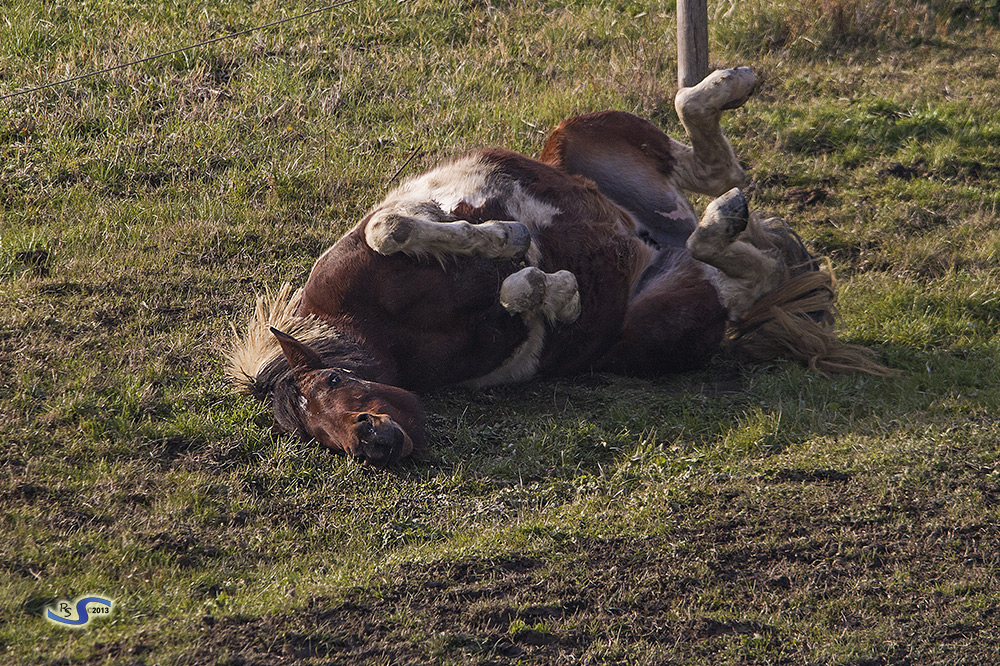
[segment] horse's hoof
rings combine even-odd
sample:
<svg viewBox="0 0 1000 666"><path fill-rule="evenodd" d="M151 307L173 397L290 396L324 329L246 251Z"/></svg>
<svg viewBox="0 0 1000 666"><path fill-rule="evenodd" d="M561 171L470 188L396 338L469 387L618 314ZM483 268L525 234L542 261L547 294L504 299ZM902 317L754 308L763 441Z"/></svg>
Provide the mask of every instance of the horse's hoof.
<svg viewBox="0 0 1000 666"><path fill-rule="evenodd" d="M546 305L550 315L554 319L562 323L573 323L579 318L581 311L581 305L577 279L571 271L561 270L553 274L547 275L546 296Z"/></svg>
<svg viewBox="0 0 1000 666"><path fill-rule="evenodd" d="M745 67L734 68L736 69L725 70L725 76L731 79L728 83L731 98L721 106L721 110L729 110L741 107L752 96L756 89L757 80L755 72L751 68Z"/></svg>
<svg viewBox="0 0 1000 666"><path fill-rule="evenodd" d="M749 217L749 210L747 201L740 189L734 188L711 202L707 207L698 225L699 229L710 229L720 234L728 241L734 239L746 229Z"/></svg>
<svg viewBox="0 0 1000 666"><path fill-rule="evenodd" d="M500 303L509 313L524 313L538 309L543 303L546 293L546 281L544 272L535 267L527 267L507 277L502 283L500 293Z"/></svg>
<svg viewBox="0 0 1000 666"><path fill-rule="evenodd" d="M515 221L486 221L481 226L485 228L493 228L498 230L498 245L493 257L499 259L510 259L517 260L524 257L531 245L532 237L526 225Z"/></svg>
<svg viewBox="0 0 1000 666"><path fill-rule="evenodd" d="M524 224L518 223L514 223L508 226L510 232L509 243L512 252L511 259L520 259L527 253L530 247L532 240L530 232Z"/></svg>
<svg viewBox="0 0 1000 666"><path fill-rule="evenodd" d="M746 66L732 69L714 71L694 87L680 89L675 98L675 107L681 116L695 117L710 112L716 112L738 108L744 104L754 92L757 80L754 71Z"/></svg>

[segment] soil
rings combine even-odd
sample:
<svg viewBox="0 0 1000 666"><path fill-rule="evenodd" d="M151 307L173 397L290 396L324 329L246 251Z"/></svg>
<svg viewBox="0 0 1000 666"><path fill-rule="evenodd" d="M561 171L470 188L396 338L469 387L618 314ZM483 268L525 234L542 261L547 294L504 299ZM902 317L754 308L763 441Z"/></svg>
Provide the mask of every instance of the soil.
<svg viewBox="0 0 1000 666"><path fill-rule="evenodd" d="M310 609L295 614L251 619L227 618L217 622L206 617L206 638L213 644L203 652L206 658L215 653L219 643L234 648L229 664L295 664L306 658L322 658L320 662L425 664L447 658L477 664L572 662L576 657L595 656L595 645L657 643L665 645L729 634L768 632L768 627L746 623L723 623L704 618L666 621L663 616L670 605L699 586L698 580L674 578L671 565L658 554L664 543L659 539L634 540L593 540L577 543L565 564L554 569L538 558L520 557L402 566L381 588L353 591L346 600L332 604L322 599L313 600Z"/></svg>
<svg viewBox="0 0 1000 666"><path fill-rule="evenodd" d="M892 665L991 663L1000 653L999 610L974 600L993 588L1000 565L1000 526L985 523L946 527L944 505L934 492L916 493L894 505L872 505L873 497L848 472L822 470L778 470L758 478L761 490L709 492L682 507L663 508L666 528L661 535L605 538L562 535L544 555L518 555L399 566L369 586L352 589L336 599L318 598L261 617L209 616L194 619L198 637L175 663L278 666L297 664L599 664L738 663ZM144 635L98 649L88 663L158 664L156 636ZM819 643L836 636L837 646ZM865 518L875 508L879 519Z"/></svg>

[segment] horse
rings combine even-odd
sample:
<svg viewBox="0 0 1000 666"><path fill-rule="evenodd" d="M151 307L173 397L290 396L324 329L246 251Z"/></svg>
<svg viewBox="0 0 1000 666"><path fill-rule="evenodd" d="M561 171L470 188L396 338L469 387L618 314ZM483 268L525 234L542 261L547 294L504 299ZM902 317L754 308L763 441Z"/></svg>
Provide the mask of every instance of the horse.
<svg viewBox="0 0 1000 666"><path fill-rule="evenodd" d="M605 111L570 118L554 128L537 159L494 147L455 157L401 184L317 259L303 288L259 295L244 332L236 331L227 356L227 373L244 391L271 402L276 428L379 466L390 465L426 447L425 416L417 394L454 384L475 388L592 370L644 376L699 369L724 348L755 358L791 357L823 373L859 371L880 374L885 371L868 350L841 342L833 331L835 290L831 270L813 256L784 220L751 215L740 189L746 176L720 126L722 111L743 105L757 84L752 69L717 70L698 85L678 91L674 107L691 140L690 146L673 140L652 123L621 111ZM698 218L684 190L716 197Z"/></svg>

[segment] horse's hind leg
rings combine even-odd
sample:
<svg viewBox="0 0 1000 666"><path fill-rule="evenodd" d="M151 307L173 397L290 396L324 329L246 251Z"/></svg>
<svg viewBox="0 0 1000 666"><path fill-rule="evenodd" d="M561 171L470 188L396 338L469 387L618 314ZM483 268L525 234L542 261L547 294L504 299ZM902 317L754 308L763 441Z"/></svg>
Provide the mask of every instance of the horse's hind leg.
<svg viewBox="0 0 1000 666"><path fill-rule="evenodd" d="M508 221L490 221L474 224L462 220L452 221L428 221L415 216L409 216L392 213L374 215L367 223L365 229L365 239L370 248L383 255L402 253L413 256L431 256L438 258L450 255L479 256L490 259L519 259L528 251L531 241L531 236L526 226L518 222Z"/></svg>
<svg viewBox="0 0 1000 666"><path fill-rule="evenodd" d="M651 123L628 113L617 111L605 111L574 117L562 122L549 136L540 157L542 161L571 174L583 176L593 181L604 195L631 213L642 228L644 236L659 246L681 247L698 222L695 212L675 182L673 171L676 152L690 149L669 138L662 130Z"/></svg>
<svg viewBox="0 0 1000 666"><path fill-rule="evenodd" d="M501 285L500 302L509 312L530 315L537 313L543 315L550 321L570 323L579 318L581 306L576 277L571 272L563 270L552 273L546 273L535 267L529 266L507 277Z"/></svg>
<svg viewBox="0 0 1000 666"><path fill-rule="evenodd" d="M715 71L697 85L679 90L675 98L675 109L691 140L690 147L675 142L676 172L679 185L684 189L709 195L718 196L730 189L745 184L745 175L729 142L722 132L720 123L722 111L741 107L752 93L756 84L755 73L749 68L742 68Z"/></svg>
<svg viewBox="0 0 1000 666"><path fill-rule="evenodd" d="M687 239L687 248L692 257L717 269L713 280L730 318L734 319L761 296L777 287L784 276L783 264L745 239L740 238L750 221L747 203L742 193L736 187L709 204L693 234Z"/></svg>
<svg viewBox="0 0 1000 666"><path fill-rule="evenodd" d="M634 216L649 239L661 247L681 247L696 225L697 216L681 190L686 190L718 196L729 189L743 184L745 175L730 144L723 134L720 123L722 111L742 105L752 92L757 79L749 67L714 72L698 85L680 90L675 98L675 108L691 139L691 147L668 137L662 130L651 123L624 112L609 111L574 117L561 123L548 138L540 156L542 161L572 174L581 175L594 181L602 193Z"/></svg>

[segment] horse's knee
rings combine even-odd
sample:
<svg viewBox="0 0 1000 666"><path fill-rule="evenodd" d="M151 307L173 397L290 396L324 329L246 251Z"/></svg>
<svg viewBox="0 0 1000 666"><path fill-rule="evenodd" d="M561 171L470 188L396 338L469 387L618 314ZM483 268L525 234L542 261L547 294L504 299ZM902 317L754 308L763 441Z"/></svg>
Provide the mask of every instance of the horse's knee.
<svg viewBox="0 0 1000 666"><path fill-rule="evenodd" d="M568 323L575 321L580 315L580 301L577 281L573 273L564 270L549 274L535 267L527 267L505 278L501 286L500 302L509 312L521 314L540 313L550 320Z"/></svg>
<svg viewBox="0 0 1000 666"><path fill-rule="evenodd" d="M410 218L398 215L387 215L371 219L365 229L365 240L372 249L380 254L388 256L405 250L414 234L416 226L416 221Z"/></svg>

